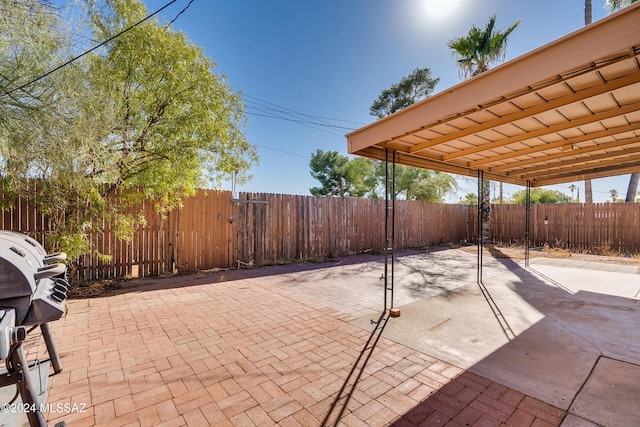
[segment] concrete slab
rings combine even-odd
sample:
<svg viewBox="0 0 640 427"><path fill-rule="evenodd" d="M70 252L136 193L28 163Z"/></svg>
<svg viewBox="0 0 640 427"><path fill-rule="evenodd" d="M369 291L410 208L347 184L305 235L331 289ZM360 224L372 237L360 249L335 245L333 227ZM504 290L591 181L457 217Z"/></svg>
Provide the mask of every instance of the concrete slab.
<svg viewBox="0 0 640 427"><path fill-rule="evenodd" d="M560 427L601 427L601 426L579 417L572 414L568 414L562 423Z"/></svg>
<svg viewBox="0 0 640 427"><path fill-rule="evenodd" d="M571 414L598 425L607 426L630 427L640 425L640 413L637 408L640 400L640 366L608 358L602 356L599 360L584 386L569 409ZM566 427L573 424L562 423Z"/></svg>
<svg viewBox="0 0 640 427"><path fill-rule="evenodd" d="M524 269L519 262L501 260L507 271L483 280L488 296L484 297L477 284L471 284L400 307L402 316L389 322L383 334L388 338L431 355L566 410L586 380L599 357L604 355L640 364L640 333L628 326L640 323L640 302L632 297L640 290L637 275L542 265L536 265L535 270ZM364 316L351 323L367 329L369 320Z"/></svg>
<svg viewBox="0 0 640 427"><path fill-rule="evenodd" d="M628 298L637 299L640 289L640 276L632 272L618 271L594 270L584 267L578 268L574 267L572 268L568 265L561 267L553 265L548 265L537 262L532 262L530 271L546 281L564 289L568 292L575 294L580 291L585 291ZM636 268L632 266L625 266L627 267Z"/></svg>
<svg viewBox="0 0 640 427"><path fill-rule="evenodd" d="M297 294L309 297L339 311L356 316L379 314L383 309L383 280L384 264L381 256L356 256L362 261L357 263L346 263L342 260L325 264L320 268L270 276L265 279L271 284ZM398 280L394 295L394 305L400 307L433 296L447 292L476 281L476 255L459 250L432 249L416 251L403 251L398 255L395 267L395 276ZM507 267L493 258L487 257L484 267L484 277L492 277L508 271Z"/></svg>
<svg viewBox="0 0 640 427"><path fill-rule="evenodd" d="M629 274L640 274L640 266L636 263L635 265L625 264L607 263L581 260L570 258L551 258L537 257L530 260L530 264L535 265L551 265L582 269L597 270L610 271Z"/></svg>

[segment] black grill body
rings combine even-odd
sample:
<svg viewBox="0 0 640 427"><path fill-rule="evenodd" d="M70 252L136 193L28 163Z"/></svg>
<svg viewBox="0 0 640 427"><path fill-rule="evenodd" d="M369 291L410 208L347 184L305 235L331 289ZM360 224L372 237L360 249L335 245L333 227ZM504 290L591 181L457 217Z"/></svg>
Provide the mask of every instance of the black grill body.
<svg viewBox="0 0 640 427"><path fill-rule="evenodd" d="M0 387L15 384L24 403L36 408L42 403L40 396L35 391L37 387L31 377L30 366L25 356L22 346L27 334L39 326L49 355L49 361L55 373L62 371L60 360L47 322L59 320L65 312L68 284L66 278L65 253L47 254L43 246L26 235L12 231L0 230L0 357L6 360L7 372L0 372ZM43 414L38 410L26 412L30 426L46 426Z"/></svg>

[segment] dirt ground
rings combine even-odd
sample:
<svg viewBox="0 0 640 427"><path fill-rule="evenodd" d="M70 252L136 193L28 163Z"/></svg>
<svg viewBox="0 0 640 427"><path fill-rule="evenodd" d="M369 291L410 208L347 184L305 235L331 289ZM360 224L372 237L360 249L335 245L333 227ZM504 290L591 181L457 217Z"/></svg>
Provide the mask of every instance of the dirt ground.
<svg viewBox="0 0 640 427"><path fill-rule="evenodd" d="M573 258L571 259L626 265L638 265L640 268L640 255L631 256L613 255L597 255L571 252L567 249L551 248L546 246L541 248L530 249L530 257L563 258ZM525 250L524 246L511 246L489 245L484 248L485 254L496 257L504 257L517 260L521 260L525 258ZM460 249L471 253L477 253L477 245L461 247Z"/></svg>

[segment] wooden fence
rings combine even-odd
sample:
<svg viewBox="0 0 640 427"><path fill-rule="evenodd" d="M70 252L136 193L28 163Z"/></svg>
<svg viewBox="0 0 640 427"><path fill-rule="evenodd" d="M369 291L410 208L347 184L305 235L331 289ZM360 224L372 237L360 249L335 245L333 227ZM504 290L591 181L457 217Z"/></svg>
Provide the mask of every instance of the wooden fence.
<svg viewBox="0 0 640 427"><path fill-rule="evenodd" d="M574 251L601 254L613 253L628 254L640 254L640 203L602 203L598 204L531 204L530 217L530 237L532 246L542 246L546 244L555 247L566 248ZM526 218L525 205L493 205L491 215L491 231L494 242L504 244L523 243Z"/></svg>
<svg viewBox="0 0 640 427"><path fill-rule="evenodd" d="M138 228L130 241L122 241L104 224L104 232L91 236L95 251L78 259L73 265L74 279L85 279L152 276L205 269L267 264L298 259L319 259L371 251L381 251L385 244L384 224L385 204L383 200L351 198L334 198L256 193L242 193L234 200L230 192L199 190L196 195L185 200L183 207L164 216L158 214L151 203L144 203L143 208L146 224ZM608 204L531 205L531 237L533 246L541 246L545 243L578 251L640 253L640 204ZM476 211L474 206L438 204L413 201L396 201L396 248L406 248L476 240ZM35 211L33 201L22 199L3 212L1 228L24 232L44 243L49 232L47 218ZM514 205L493 205L491 216L491 231L494 242L506 244L524 242L525 207ZM97 254L110 255L108 259Z"/></svg>
<svg viewBox="0 0 640 427"><path fill-rule="evenodd" d="M339 198L243 193L235 203L234 215L235 231L235 259L243 263L254 263L258 264L296 259L320 258L345 255L367 251L381 251L385 244L384 222L385 200L354 198ZM469 239L469 207L464 205L449 205L409 201L396 201L396 246L400 248L424 246L441 243L459 242Z"/></svg>

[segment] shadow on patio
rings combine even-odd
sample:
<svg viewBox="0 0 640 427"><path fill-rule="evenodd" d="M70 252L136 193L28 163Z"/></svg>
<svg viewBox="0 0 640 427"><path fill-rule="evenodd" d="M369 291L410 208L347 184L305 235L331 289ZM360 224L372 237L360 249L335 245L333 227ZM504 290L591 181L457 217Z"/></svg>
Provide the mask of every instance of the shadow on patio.
<svg viewBox="0 0 640 427"><path fill-rule="evenodd" d="M633 287L625 293L634 295L640 284L635 276L541 266L534 270L522 268L519 264L494 252L495 258L509 270L484 281L484 288L469 284L448 293L417 301L401 308L403 317L392 320L385 330L385 337L465 369L464 373L447 382L442 378L431 395L397 419L393 425L441 425L453 420L461 425L488 424L530 425L536 417L551 425L558 425L567 415L563 425L591 425L588 420L599 425L633 426L640 423L635 404L640 395L640 387L636 385L640 379L640 335L633 326L640 321L637 300L605 293L620 292L620 287ZM359 319L351 323L364 327L364 319ZM600 293L583 290L600 288ZM560 274L559 280L550 279ZM506 329L515 335L505 334Z"/></svg>

